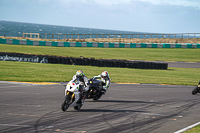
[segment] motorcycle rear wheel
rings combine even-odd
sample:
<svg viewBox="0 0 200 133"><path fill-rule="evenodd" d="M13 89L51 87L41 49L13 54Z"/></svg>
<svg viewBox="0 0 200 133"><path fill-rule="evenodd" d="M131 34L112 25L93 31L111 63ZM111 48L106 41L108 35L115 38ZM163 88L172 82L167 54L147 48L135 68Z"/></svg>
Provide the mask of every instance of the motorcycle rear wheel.
<svg viewBox="0 0 200 133"><path fill-rule="evenodd" d="M95 101L96 101L100 99L100 98L101 97L97 96L92 99Z"/></svg>
<svg viewBox="0 0 200 133"><path fill-rule="evenodd" d="M77 105L79 106L74 106L74 109L78 111L81 109L82 105Z"/></svg>
<svg viewBox="0 0 200 133"><path fill-rule="evenodd" d="M100 95L96 95L93 99L95 101L99 100L101 98L102 94L98 94Z"/></svg>
<svg viewBox="0 0 200 133"><path fill-rule="evenodd" d="M192 92L193 95L197 94L199 92L198 87L195 87Z"/></svg>
<svg viewBox="0 0 200 133"><path fill-rule="evenodd" d="M70 105L70 98L67 94L65 97L65 99L62 104L61 106L61 110L65 112L69 107Z"/></svg>

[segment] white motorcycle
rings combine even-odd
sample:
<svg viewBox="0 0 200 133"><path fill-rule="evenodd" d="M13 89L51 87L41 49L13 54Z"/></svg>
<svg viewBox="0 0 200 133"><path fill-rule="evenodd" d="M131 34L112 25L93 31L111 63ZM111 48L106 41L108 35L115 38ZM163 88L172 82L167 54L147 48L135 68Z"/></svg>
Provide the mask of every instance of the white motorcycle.
<svg viewBox="0 0 200 133"><path fill-rule="evenodd" d="M66 111L69 107L74 107L75 110L81 110L79 109L83 106L82 105L81 103L77 103L77 102L82 94L79 93L84 92L79 90L80 89L82 89L82 83L79 81L75 82L70 82L66 85L65 94L65 98L61 106L62 111Z"/></svg>

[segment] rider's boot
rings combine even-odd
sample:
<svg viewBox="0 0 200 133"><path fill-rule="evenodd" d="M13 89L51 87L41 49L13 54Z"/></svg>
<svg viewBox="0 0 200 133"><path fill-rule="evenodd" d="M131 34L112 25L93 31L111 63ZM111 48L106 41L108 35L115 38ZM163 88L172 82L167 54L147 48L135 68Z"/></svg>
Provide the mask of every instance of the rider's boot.
<svg viewBox="0 0 200 133"><path fill-rule="evenodd" d="M84 97L85 96L81 95L78 100L77 103L78 104L79 104L83 105L84 103Z"/></svg>
<svg viewBox="0 0 200 133"><path fill-rule="evenodd" d="M78 99L77 104L83 104L82 96Z"/></svg>
<svg viewBox="0 0 200 133"><path fill-rule="evenodd" d="M106 92L105 88L104 90L103 88L101 91L102 94L105 94Z"/></svg>

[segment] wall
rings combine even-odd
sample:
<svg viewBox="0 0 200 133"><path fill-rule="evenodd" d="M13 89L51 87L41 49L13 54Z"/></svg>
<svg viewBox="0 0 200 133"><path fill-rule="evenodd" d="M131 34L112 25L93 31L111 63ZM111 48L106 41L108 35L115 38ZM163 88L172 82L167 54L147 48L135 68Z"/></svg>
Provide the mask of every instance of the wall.
<svg viewBox="0 0 200 133"><path fill-rule="evenodd" d="M200 44L195 44L177 43L116 43L92 42L63 42L45 41L37 41L22 39L24 40L10 39L6 39L0 38L0 44L7 44L22 45L26 45L43 46L47 46L64 47L94 47L111 48L200 48Z"/></svg>
<svg viewBox="0 0 200 133"><path fill-rule="evenodd" d="M103 67L114 67L127 68L146 69L167 69L168 67L168 63L164 62L144 61L131 61L127 60L111 59L101 59L89 58L79 57L81 58L71 57L54 56L42 55L35 55L18 53L0 52L0 61L12 61L27 62L44 63L59 64L78 65L94 66Z"/></svg>

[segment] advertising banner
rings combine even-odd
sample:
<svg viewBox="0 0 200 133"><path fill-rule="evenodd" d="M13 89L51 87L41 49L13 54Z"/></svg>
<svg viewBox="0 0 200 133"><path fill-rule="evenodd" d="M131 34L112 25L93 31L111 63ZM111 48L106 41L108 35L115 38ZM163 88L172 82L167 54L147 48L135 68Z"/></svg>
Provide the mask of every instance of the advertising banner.
<svg viewBox="0 0 200 133"><path fill-rule="evenodd" d="M16 54L4 53L0 53L0 61L15 61L24 62L28 62L43 63L48 63L48 58L39 56L30 55Z"/></svg>

